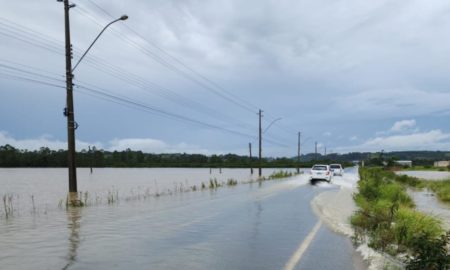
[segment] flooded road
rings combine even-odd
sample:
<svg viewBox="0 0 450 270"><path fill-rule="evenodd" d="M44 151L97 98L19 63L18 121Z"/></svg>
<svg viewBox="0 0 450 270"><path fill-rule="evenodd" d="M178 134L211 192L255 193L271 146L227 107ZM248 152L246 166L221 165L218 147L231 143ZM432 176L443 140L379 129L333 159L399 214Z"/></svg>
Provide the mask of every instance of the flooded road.
<svg viewBox="0 0 450 270"><path fill-rule="evenodd" d="M63 209L34 214L26 213L7 219L0 219L0 261L2 269L210 269L355 269L355 253L349 239L334 233L321 223L311 210L310 202L315 196L323 191L337 189L336 185L310 186L306 174L286 180L267 181L262 183L244 184L212 190L186 192L142 200L120 201L114 205L102 204L81 208Z"/></svg>

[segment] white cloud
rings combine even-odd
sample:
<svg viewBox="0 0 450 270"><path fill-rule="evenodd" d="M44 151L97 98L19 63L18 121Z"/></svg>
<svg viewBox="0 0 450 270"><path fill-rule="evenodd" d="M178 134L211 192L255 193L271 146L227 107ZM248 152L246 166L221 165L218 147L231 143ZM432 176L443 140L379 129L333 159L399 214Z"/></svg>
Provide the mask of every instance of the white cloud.
<svg viewBox="0 0 450 270"><path fill-rule="evenodd" d="M416 121L413 119L409 120L403 120L395 122L391 129L389 129L393 132L400 132L408 130L410 130L414 127L416 126Z"/></svg>
<svg viewBox="0 0 450 270"><path fill-rule="evenodd" d="M191 153L199 153L206 154L210 152L206 149L202 149L197 146L184 143L174 144L176 145L170 145L160 140L149 138L127 138L125 139L115 139L110 141L108 145L108 150L119 150L117 151L125 150L128 148L132 150L140 150L144 152L151 153L178 153L182 152Z"/></svg>
<svg viewBox="0 0 450 270"><path fill-rule="evenodd" d="M144 152L151 153L195 153L208 154L209 150L202 149L197 146L184 143L180 143L172 145L160 140L149 138L127 138L123 139L114 139L106 143L96 142L95 143L76 140L76 145L77 151L84 149L88 149L89 146L94 146L99 149L103 149L111 151L117 150L120 151L130 148L132 150L140 150ZM17 139L10 135L4 131L0 131L0 145L4 145L8 144L20 149L37 150L44 146L54 150L67 149L67 142L62 141L55 139L48 135L44 135L37 138Z"/></svg>
<svg viewBox="0 0 450 270"><path fill-rule="evenodd" d="M421 132L410 134L405 134L385 136L380 136L369 139L362 144L354 146L337 148L338 152L361 151L378 151L383 150L387 151L408 150L450 150L450 133L445 133L438 129L425 132Z"/></svg>
<svg viewBox="0 0 450 270"><path fill-rule="evenodd" d="M352 135L349 139L350 141L354 141L358 140L358 138L355 134L353 137Z"/></svg>
<svg viewBox="0 0 450 270"><path fill-rule="evenodd" d="M334 103L335 109L340 110L342 114L350 114L356 118L361 117L368 118L403 117L409 117L418 115L431 114L450 108L450 93L444 92L410 88L385 88L383 89L370 89L362 91L359 93L341 97L336 97Z"/></svg>
<svg viewBox="0 0 450 270"><path fill-rule="evenodd" d="M47 147L54 150L67 149L67 142L62 141L55 139L48 135L43 135L37 138L17 139L13 137L4 131L0 131L0 145L4 145L8 144L20 149L34 150L38 150L42 147ZM89 146L95 146L98 148L102 148L102 144L97 142L98 143L90 143L82 141L77 140L76 145L77 151L84 149L88 149Z"/></svg>
<svg viewBox="0 0 450 270"><path fill-rule="evenodd" d="M323 136L328 137L332 136L332 133L328 131L326 132L325 133L324 131Z"/></svg>

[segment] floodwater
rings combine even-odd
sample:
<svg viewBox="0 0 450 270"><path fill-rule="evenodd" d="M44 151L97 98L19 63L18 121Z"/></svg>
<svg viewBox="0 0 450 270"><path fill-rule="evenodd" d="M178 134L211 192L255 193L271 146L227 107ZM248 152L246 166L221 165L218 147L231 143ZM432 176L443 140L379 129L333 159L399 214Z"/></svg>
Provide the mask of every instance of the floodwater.
<svg viewBox="0 0 450 270"><path fill-rule="evenodd" d="M419 178L425 180L442 180L449 179L450 177L450 172L432 171L400 171L395 173L402 175L406 175Z"/></svg>
<svg viewBox="0 0 450 270"><path fill-rule="evenodd" d="M296 176L286 180L278 180L201 190L169 193L159 196L143 197L123 195L114 204L100 203L80 208L60 208L32 211L25 198L29 193L49 197L49 203L63 195L67 185L61 181L61 171L57 169L19 169L15 170L1 170L0 179L1 192L17 193L18 211L8 218L0 217L0 269L229 269L284 269L295 253L306 244L306 249L295 263L294 269L361 269L361 265L348 238L334 233L319 221L310 208L310 201L322 191L337 189L337 186L329 185L325 187L308 185L307 175ZM188 181L187 186L209 181L209 170L199 169L105 169L95 171L93 176L80 174L80 187L91 192L98 192L113 185L122 195L139 185L145 188L152 186L152 177L158 177L158 189L173 188L173 181ZM245 170L224 170L221 180L233 177L241 181L248 180ZM311 242L307 241L313 229L320 225ZM170 184L163 183L163 175L172 175L165 178ZM174 174L182 175L181 179L172 178ZM145 176L151 171L153 176Z"/></svg>
<svg viewBox="0 0 450 270"><path fill-rule="evenodd" d="M420 191L410 189L408 192L412 197L416 205L417 209L421 211L429 214L440 219L447 230L450 230L450 204L440 202L434 193L429 191L425 189Z"/></svg>
<svg viewBox="0 0 450 270"><path fill-rule="evenodd" d="M200 190L202 183L208 188L211 179L216 179L218 183L224 184L229 179L234 179L240 182L248 182L257 179L257 169L251 174L249 169L227 169L191 168L94 168L93 173L87 168L78 168L77 173L78 191L83 193L83 201L87 193L87 201L91 204L107 204L108 195L112 194L120 200L133 200L156 195L165 195L190 190L194 187ZM4 194L12 195L15 212L25 214L30 211L37 212L47 212L57 209L61 202L65 204L68 188L67 169L59 168L20 168L4 169L0 168L0 199ZM263 169L263 176L267 177L274 172L281 170L294 172L294 169ZM0 208L0 216L4 214Z"/></svg>

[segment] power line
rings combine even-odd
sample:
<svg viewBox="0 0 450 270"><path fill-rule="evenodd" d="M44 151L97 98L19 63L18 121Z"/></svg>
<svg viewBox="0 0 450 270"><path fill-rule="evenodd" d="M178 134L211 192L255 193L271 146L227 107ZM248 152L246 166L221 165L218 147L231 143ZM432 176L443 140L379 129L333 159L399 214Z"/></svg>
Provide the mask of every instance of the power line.
<svg viewBox="0 0 450 270"><path fill-rule="evenodd" d="M95 94L90 96L102 97L103 100L107 100L120 105L124 105L128 107L138 108L148 112L162 116L168 117L172 119L183 121L209 128L218 130L239 136L247 138L255 138L254 136L237 131L225 128L212 124L201 121L181 115L169 112L157 107L151 106L138 101L133 100L128 98L115 95L111 94L107 92L103 89L96 89L91 87L87 87L83 85L76 85L77 89L82 89L87 91L92 94ZM49 86L60 88L65 88L65 86L47 82L42 80L39 80L18 75L13 75L5 73L0 72L0 77L21 81L30 82L39 84ZM281 146L285 145L269 141L270 143ZM18 69L17 70L22 72L27 73L27 71ZM43 77L47 78L48 76Z"/></svg>
<svg viewBox="0 0 450 270"><path fill-rule="evenodd" d="M127 25L120 25L126 28L136 36L140 38L143 41L157 49L165 55L187 69L195 75L207 82L214 87L220 89L224 92L230 95L234 95L205 76L197 72L192 68L185 64L184 62L168 53L163 49L143 36ZM149 56L161 64L165 66L173 71L181 74L182 75L186 76L185 72L180 70L164 58L160 56L148 49L137 43L115 29L112 29L112 33L116 35L120 39L129 45ZM93 16L92 16L88 10L82 7L78 6L80 14L88 18L101 27L102 24ZM107 19L113 18L115 17L103 8L92 1L88 0L95 7L108 17ZM247 103L247 111L253 112L258 109L258 107L248 102ZM276 125L281 129L291 135L296 133L296 131L290 131L280 125ZM216 89L209 89L212 88L200 82L201 86L208 89L208 90L217 91ZM199 81L188 74L189 78L198 82ZM240 101L246 102L235 95L234 98L240 99ZM235 104L240 106L243 104ZM229 99L226 96L225 99Z"/></svg>
<svg viewBox="0 0 450 270"><path fill-rule="evenodd" d="M144 37L128 26L124 26L132 33L148 44L156 48L170 58L190 72L189 73L181 69L163 57L137 43L131 39L119 32L114 31L120 39L139 50L167 68L185 77L207 90L245 110L254 113L258 106L250 105L250 103L240 98L219 86L203 75L193 69L177 58L171 55L161 48ZM114 17L104 9L91 1L89 2L109 17ZM89 16L94 21L98 22L93 16ZM192 74L202 79L201 81L196 78ZM89 13L87 10L82 8L85 13ZM215 88L218 88L222 91L219 91Z"/></svg>
<svg viewBox="0 0 450 270"><path fill-rule="evenodd" d="M30 45L39 47L59 54L64 54L58 49L61 46L59 41L51 37L47 36L32 29L18 25L7 20L0 18L8 23L2 23L0 20L0 33L16 39ZM149 85L154 88L158 87L163 88L163 87L152 83L131 73L125 72L121 69L114 66L97 57L89 57L87 59L91 66L110 75L133 85L139 88L144 89L149 88ZM183 103L189 107L198 108L201 106L188 106L194 104L189 102L196 102L191 100L181 100L177 101ZM171 95L180 95L172 91L172 92L168 94L164 93L169 100ZM280 144L266 139L267 142L274 144L282 145L284 147L288 147L284 144ZM206 115L210 116L212 112L218 112L210 109L209 110ZM77 54L79 50L75 50L75 54ZM28 72L29 76L34 74ZM196 105L201 105L198 101ZM29 38L30 34L33 38ZM59 81L61 79L53 79ZM206 112L204 110L199 112ZM47 85L51 85L48 82ZM171 91L168 89L163 89L166 90ZM27 35L26 37L23 33ZM173 102L174 97L172 97Z"/></svg>
<svg viewBox="0 0 450 270"><path fill-rule="evenodd" d="M232 118L219 112L211 109L198 102L180 95L169 89L147 80L124 70L96 57L89 56L86 60L88 61L89 65L99 70L136 87L147 92L149 89L156 90L156 93L152 91L151 93L156 94L173 102L178 103L198 112L204 113L210 117L213 116L218 118L219 120L227 122ZM43 42L35 39L31 42L23 38L19 38L19 40L25 42L26 44L33 45L55 52L57 52L52 49L60 45L56 41L42 34ZM34 31L25 27L16 27L13 38L18 38L18 36L23 36L23 31L28 34ZM248 128L248 124L242 122L239 126ZM78 49L75 49L75 54L77 54Z"/></svg>

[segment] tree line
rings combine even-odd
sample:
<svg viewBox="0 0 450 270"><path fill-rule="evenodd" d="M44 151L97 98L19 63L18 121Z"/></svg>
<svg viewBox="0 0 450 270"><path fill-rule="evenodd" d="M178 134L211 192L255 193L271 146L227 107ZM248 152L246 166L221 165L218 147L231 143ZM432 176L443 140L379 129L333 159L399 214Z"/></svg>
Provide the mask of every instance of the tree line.
<svg viewBox="0 0 450 270"><path fill-rule="evenodd" d="M76 153L76 158L77 166L82 167L192 167L218 168L220 167L237 168L257 167L259 164L258 158L254 157L251 159L247 156L243 156L234 154L212 155L178 153L170 154L163 154L145 153L141 151L133 151L129 149L122 151L108 151L94 148L90 151L86 150L82 150ZM450 153L441 151L404 151L402 152L376 153L362 152L356 152L344 154L331 153L326 155L310 153L301 156L300 167L310 167L315 163L341 163L348 167L354 161L360 161L364 160L368 165L381 163L385 160L394 160L403 159L412 160L415 165L432 165L435 160L450 160ZM31 151L16 148L10 145L0 146L0 167L67 167L67 150L52 150L46 147L42 147L38 150ZM298 166L296 157L285 157L271 158L267 157L262 159L261 164L262 167L282 168L294 168Z"/></svg>
<svg viewBox="0 0 450 270"><path fill-rule="evenodd" d="M94 147L91 151L83 150L76 153L76 162L78 167L183 167L206 167L217 168L221 167L234 168L247 168L251 166L256 167L259 163L258 159L254 157L251 159L247 156L242 156L234 154L212 155L178 153L172 154L160 154L144 153L141 151L133 151L129 149L122 151L105 151ZM0 146L0 167L67 167L67 150L52 150L46 147L42 147L38 150L31 151L18 149L10 145ZM283 157L281 158L263 158L261 163L262 167L286 168L298 166L295 159ZM301 166L311 165L302 163Z"/></svg>

